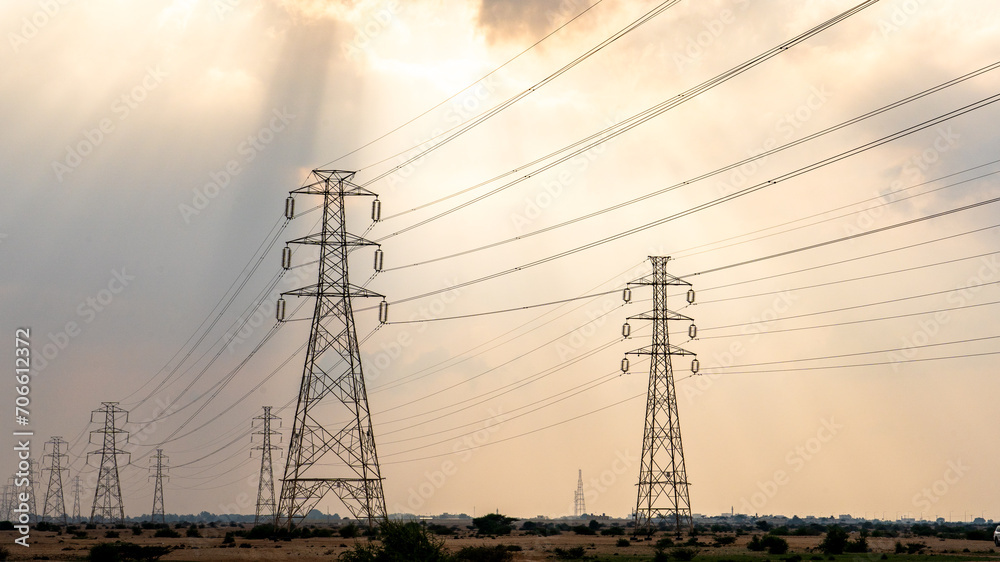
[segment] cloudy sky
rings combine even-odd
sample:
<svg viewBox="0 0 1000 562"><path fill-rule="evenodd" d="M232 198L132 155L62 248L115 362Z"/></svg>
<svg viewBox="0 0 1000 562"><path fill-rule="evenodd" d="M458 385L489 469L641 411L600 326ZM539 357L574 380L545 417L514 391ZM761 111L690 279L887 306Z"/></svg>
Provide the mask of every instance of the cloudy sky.
<svg viewBox="0 0 1000 562"><path fill-rule="evenodd" d="M996 441L1000 215L991 200L1000 197L999 70L990 70L1000 49L1000 14L992 1L883 0L745 69L746 63L856 5L857 1L679 1L549 80L554 74L657 8L657 1L511 1L160 0L138 3L16 0L0 8L5 47L0 48L4 204L0 207L0 301L9 363L14 363L15 329L30 328L33 363L30 414L35 459L51 435L69 441L70 478L82 476L84 514L90 514L97 459L86 463L92 411L113 400L129 412L131 464L121 467L126 514L149 513L153 498L147 468L156 447L169 457L167 512L253 512L260 458L251 454L251 421L266 404L281 418L281 445L287 444L309 322L287 322L271 335L277 294L315 281L314 255L296 251L293 270L279 277L282 242L310 233L319 218L309 197L297 198L298 218L284 225L283 200L318 167L357 171L356 180L380 196L383 221L371 226L369 200L350 200L348 229L380 241L386 270L373 277L372 248L351 255L351 280L387 296L390 324L379 327L375 299L354 304L389 512L570 515L578 470L583 470L588 511L625 517L635 507L648 363L633 355L627 375L618 370L625 352L649 344L650 328L633 320L631 339L621 339L622 322L649 309L649 288L636 288L628 306L620 298L625 283L649 273L648 256L671 256L669 271L693 283L698 303L685 307L684 288L671 290L669 304L698 325L697 339L688 342L688 321L672 326L671 342L697 354L702 371L691 378L688 357L674 358L692 511L887 517L1000 518ZM3 449L11 452L15 394L6 387ZM499 314L447 319L598 294L609 294ZM817 133L817 137L738 167L730 165ZM522 98L458 136L453 133L516 96ZM289 298L290 317L306 319L312 304ZM335 497L327 497L319 509L345 514ZM919 98L909 97L958 78L964 78Z"/></svg>

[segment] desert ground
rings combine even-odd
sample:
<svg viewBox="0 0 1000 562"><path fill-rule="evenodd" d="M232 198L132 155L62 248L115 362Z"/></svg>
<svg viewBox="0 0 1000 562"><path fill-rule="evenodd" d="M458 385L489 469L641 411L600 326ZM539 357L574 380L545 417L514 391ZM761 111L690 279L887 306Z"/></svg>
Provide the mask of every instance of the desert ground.
<svg viewBox="0 0 1000 562"><path fill-rule="evenodd" d="M346 539L340 537L296 539L290 541L254 540L236 537L234 544L224 544L223 539L228 531L249 529L249 525L238 527L219 526L200 529L202 537L157 538L149 528L137 536L129 529L118 529L120 538L106 538L106 534L111 528L102 526L86 531L86 538L65 533L32 531L29 548L14 545L17 531L0 531L0 543L10 551L10 560L86 560L91 547L99 543L120 540L144 546L166 546L173 549L160 560L184 561L287 560L303 561L334 560L358 541L367 542L366 538ZM831 558L817 552L822 536L785 536L790 548L787 554L778 556L749 551L746 547L753 534L736 535L734 544L714 547L715 537L734 536L732 532L699 534L696 560L728 561L781 560L836 560L840 562L863 562L887 559L908 562L919 560L1000 560L1000 551L992 542L928 537L869 538L870 553L864 554L846 554ZM628 546L618 546L620 537L580 535L570 532L544 538L515 531L510 536L480 537L461 532L455 536L441 537L448 549L455 552L466 546L505 544L514 546L514 560L561 560L560 553L579 546L585 548L584 560L647 561L654 557L656 540L672 534L658 533L651 538L642 537L630 540ZM927 547L919 555L895 554L896 541L903 543L922 543ZM685 536L680 542L691 540Z"/></svg>

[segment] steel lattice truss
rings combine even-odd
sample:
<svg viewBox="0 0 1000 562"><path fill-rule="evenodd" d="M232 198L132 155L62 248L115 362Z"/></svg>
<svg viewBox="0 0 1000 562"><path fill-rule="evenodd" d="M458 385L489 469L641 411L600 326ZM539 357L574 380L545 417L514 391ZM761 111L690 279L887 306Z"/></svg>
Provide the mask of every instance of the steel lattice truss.
<svg viewBox="0 0 1000 562"><path fill-rule="evenodd" d="M68 456L62 450L66 443L59 435L51 438L48 443L51 447L51 452L44 456L50 459L49 468L45 469L49 471L49 480L43 504L40 520L45 521L57 521L63 526L67 525L67 511L65 505L62 473L69 469L62 466L64 460Z"/></svg>
<svg viewBox="0 0 1000 562"><path fill-rule="evenodd" d="M319 195L323 197L322 231L289 242L319 247L319 268L317 284L282 294L316 298L306 357L282 484L279 508L279 524L291 525L302 520L327 493L333 492L340 498L355 519L366 520L370 526L386 518L385 503L352 309L352 298L383 296L349 283L347 256L351 248L376 244L345 232L345 198L349 196L375 196L372 192L351 183L353 172L313 170L313 183L290 193Z"/></svg>
<svg viewBox="0 0 1000 562"><path fill-rule="evenodd" d="M263 406L264 414L253 419L261 424L261 429L252 435L261 435L264 443L252 449L261 451L261 464L254 525L260 525L264 519L274 524L277 513L277 508L274 489L274 483L272 459L272 450L277 449L277 445L272 445L271 437L278 432L271 429L271 421L280 419L276 416L272 415L270 406Z"/></svg>
<svg viewBox="0 0 1000 562"><path fill-rule="evenodd" d="M169 468L163 463L168 459L163 454L163 449L156 449L155 456L150 460L156 464L150 467L155 473L149 477L154 478L154 489L153 502L151 510L151 522L165 523L165 516L163 492L163 487L164 469Z"/></svg>
<svg viewBox="0 0 1000 562"><path fill-rule="evenodd" d="M90 523L109 523L124 524L124 510L119 475L117 456L129 453L118 448L119 436L124 434L124 442L128 443L128 432L118 428L118 422L128 423L128 412L118 407L117 402L103 402L101 408L92 412L91 422L95 415L104 414L104 429L91 431L91 438L95 434L103 434L102 448L87 455L100 454L101 458L95 495L90 519Z"/></svg>
<svg viewBox="0 0 1000 562"><path fill-rule="evenodd" d="M692 519L671 359L674 355L691 355L691 353L669 343L668 321L692 320L667 308L667 287L672 286L691 286L687 282L666 273L667 257L650 257L654 270L651 275L629 283L629 286L644 285L653 286L653 311L628 318L653 321L652 345L628 353L650 356L650 368L635 521L635 533L653 531L659 520L671 521L677 532L692 525Z"/></svg>

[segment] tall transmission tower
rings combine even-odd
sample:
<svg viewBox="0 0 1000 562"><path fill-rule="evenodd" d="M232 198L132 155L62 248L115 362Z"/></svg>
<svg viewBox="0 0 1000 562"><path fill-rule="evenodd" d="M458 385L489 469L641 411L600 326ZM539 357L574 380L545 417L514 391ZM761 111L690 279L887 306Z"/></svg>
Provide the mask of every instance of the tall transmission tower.
<svg viewBox="0 0 1000 562"><path fill-rule="evenodd" d="M300 521L331 491L337 495L355 519L366 520L370 527L387 518L382 482L370 416L352 307L352 298L383 296L348 282L348 252L357 247L376 244L346 232L345 199L350 196L376 196L371 192L352 183L354 173L334 170L313 170L309 184L292 192L286 203L286 218L292 218L295 194L321 195L323 199L322 231L288 242L319 247L318 283L283 294L277 305L278 319L283 321L286 295L315 298L309 341L282 482L278 522L290 526ZM290 252L287 247L282 255L283 266L290 267ZM378 220L379 201L373 202L373 219ZM376 254L376 270L380 269L381 249ZM384 321L383 309L388 310L383 298L379 319Z"/></svg>
<svg viewBox="0 0 1000 562"><path fill-rule="evenodd" d="M673 286L688 286L687 300L690 305L694 302L694 292L690 283L666 273L669 257L651 257L652 274L629 283L628 287L650 285L653 292L653 310L627 319L653 321L652 345L625 354L648 355L650 359L649 378L635 521L635 533L653 531L654 520L672 520L677 533L692 526L692 519L674 381L672 357L693 354L669 343L669 321L693 321L688 317L667 309L667 288ZM693 340L697 332L692 323L688 333ZM698 365L696 358L692 363L692 370L697 373ZM627 372L627 356L621 367ZM629 329L627 323L624 332L627 336Z"/></svg>
<svg viewBox="0 0 1000 562"><path fill-rule="evenodd" d="M163 463L169 458L163 456L163 449L156 449L156 453L150 460L151 463L156 462L148 468L154 472L149 478L155 478L154 488L153 503L151 511L151 523L165 523L165 516L163 494L163 487L164 469L170 468Z"/></svg>
<svg viewBox="0 0 1000 562"><path fill-rule="evenodd" d="M50 446L50 452L43 456L49 459L49 468L45 469L49 471L49 480L43 504L43 509L41 513L41 520L47 520L51 518L60 522L62 526L67 526L67 512L64 498L62 473L69 470L63 466L63 460L68 456L61 451L66 443L60 436L54 436L45 444Z"/></svg>
<svg viewBox="0 0 1000 562"><path fill-rule="evenodd" d="M73 488L74 498L72 520L75 523L80 523L82 518L81 513L81 492L80 477L76 476L74 479L74 483Z"/></svg>
<svg viewBox="0 0 1000 562"><path fill-rule="evenodd" d="M118 455L129 454L118 448L119 436L124 434L124 442L128 443L128 433L119 427L119 423L128 423L128 412L118 407L118 402L102 402L102 407L92 412L91 420L93 424L95 415L103 416L104 429L91 431L91 444L95 433L103 436L101 449L88 452L88 463L90 455L99 454L101 458L96 489L89 523L117 523L124 524L124 510L119 477Z"/></svg>
<svg viewBox="0 0 1000 562"><path fill-rule="evenodd" d="M260 429L251 435L262 435L262 444L251 449L261 451L261 463L254 526L260 525L263 518L276 525L277 509L274 488L274 483L272 459L272 451L280 448L276 445L272 445L271 436L279 433L271 428L271 422L280 418L271 414L271 406L263 406L264 413L252 419L259 424Z"/></svg>
<svg viewBox="0 0 1000 562"><path fill-rule="evenodd" d="M580 517L586 512L584 496L583 482L582 477L582 469L580 469L578 473L578 483L577 488L574 494L574 517Z"/></svg>

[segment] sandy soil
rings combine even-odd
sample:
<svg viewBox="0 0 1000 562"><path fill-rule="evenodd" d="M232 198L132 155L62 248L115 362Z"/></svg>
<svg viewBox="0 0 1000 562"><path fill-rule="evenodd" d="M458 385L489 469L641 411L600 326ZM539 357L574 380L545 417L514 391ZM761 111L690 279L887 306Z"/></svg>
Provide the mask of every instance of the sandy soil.
<svg viewBox="0 0 1000 562"><path fill-rule="evenodd" d="M236 539L237 547L223 547L222 540L227 528L204 528L202 538L182 538L172 539L154 538L152 530L145 530L141 536L133 536L130 530L119 531L122 540L142 545L164 545L176 548L160 560L222 561L255 560L292 560L305 562L334 559L352 545L354 539L330 538L313 538L288 542ZM519 534L494 539L469 537L446 538L446 546L453 551L466 546L502 544L520 546L522 550L516 553L516 560L552 560L555 548L586 547L588 556L653 556L655 539L634 541L629 547L616 547L617 537L601 536L578 536L571 532L550 537L541 537ZM89 539L78 539L52 532L33 532L30 537L30 548L24 548L12 543L18 535L15 531L0 532L0 545L6 546L11 552L11 560L49 559L54 560L79 560L86 557L91 546L115 539L104 538L105 529L88 531ZM902 543L919 542L927 545L926 553L970 553L999 555L1000 551L991 542L900 537ZM711 536L700 536L699 553L720 556L746 555L751 553L745 548L750 536L739 536L735 544L724 547L711 547ZM897 539L875 539L868 539L874 555L858 555L858 561L877 560L882 552L892 553ZM810 553L819 543L822 537L784 537L789 541L791 553ZM239 548L240 544L250 544L252 548Z"/></svg>

